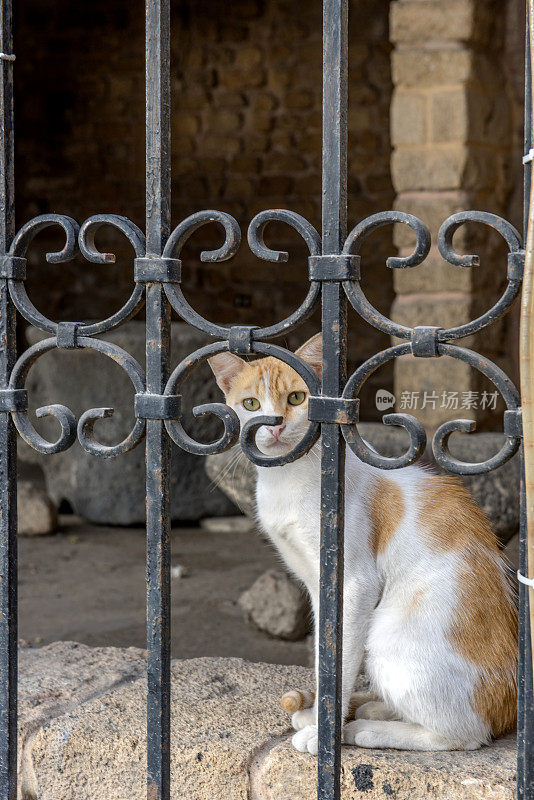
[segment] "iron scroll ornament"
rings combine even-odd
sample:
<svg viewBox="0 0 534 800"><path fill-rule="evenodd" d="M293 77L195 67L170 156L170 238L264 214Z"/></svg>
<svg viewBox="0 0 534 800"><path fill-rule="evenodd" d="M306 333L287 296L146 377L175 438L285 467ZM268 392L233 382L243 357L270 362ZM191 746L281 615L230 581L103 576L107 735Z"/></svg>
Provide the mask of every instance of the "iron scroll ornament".
<svg viewBox="0 0 534 800"><path fill-rule="evenodd" d="M492 382L505 401L504 430L506 439L499 452L485 461L476 463L458 461L448 450L448 439L453 432L473 432L476 424L471 420L453 420L442 424L434 434L432 448L437 463L447 471L458 474L475 474L488 472L502 465L516 453L521 443L520 395L513 383L501 369L488 359L468 349L449 344L453 340L473 334L492 324L509 310L519 295L524 265L524 253L521 236L511 224L496 215L485 212L465 211L450 216L442 225L438 233L438 248L445 262L470 269L480 263L477 255L459 255L454 249L452 240L455 232L467 222L477 222L490 226L502 236L508 246L507 285L501 297L491 308L475 320L451 329L444 329L438 326L421 326L410 328L398 324L384 316L371 305L365 296L358 281L344 282L345 293L352 306L369 324L385 333L408 341L385 350L371 357L358 368L348 380L343 393L345 399L357 397L370 375L387 362L404 355L428 358L446 356L463 361L481 372ZM422 425L414 416L406 414L387 414L382 419L383 423L403 426L410 435L410 447L401 457L387 458L375 452L363 441L355 425L342 425L343 435L348 445L362 461L382 469L394 469L412 464L423 454L426 444L426 434ZM358 252L365 238L379 227L397 222L409 225L416 235L416 243L413 253L405 258L389 258L386 263L389 268L404 268L416 266L424 260L430 248L430 235L425 225L417 218L401 212L386 212L368 217L349 233L343 249L343 253Z"/></svg>
<svg viewBox="0 0 534 800"><path fill-rule="evenodd" d="M183 449L201 456L225 451L239 440L247 458L258 466L279 466L299 458L311 448L320 435L319 419L311 419L303 439L286 456L268 457L258 450L254 438L260 426L278 424L280 417L255 417L241 429L236 413L223 403L211 403L193 408L193 415L215 414L222 422L225 430L217 440L208 444L195 441L184 430L180 390L189 374L212 355L226 350L239 355L272 355L295 369L306 383L311 398L320 396L320 382L315 372L295 354L269 341L291 332L312 314L320 299L323 280L340 280L352 308L374 328L405 341L371 356L349 377L339 402L357 401L363 386L373 372L386 363L408 353L417 357L450 357L464 361L484 374L501 394L506 405L504 421L505 442L499 452L484 462L474 464L457 461L448 451L448 439L453 432L471 432L475 426L471 420L454 420L443 424L434 434L432 446L437 463L450 472L469 474L489 471L505 463L517 450L521 439L519 392L501 369L483 356L450 342L482 330L506 313L519 295L524 257L520 235L511 224L491 213L468 211L454 214L443 223L438 234L438 248L446 262L469 269L479 264L478 256L457 254L452 243L455 231L467 222L478 222L496 229L508 246L507 286L498 301L477 319L448 330L435 326L404 327L385 316L368 301L360 285L360 249L367 237L383 226L399 223L409 226L417 239L411 255L387 258L386 266L397 270L421 265L430 250L430 232L418 218L395 210L367 217L350 232L339 256L321 257L321 238L313 226L297 213L277 208L257 214L248 227L248 244L258 258L275 263L288 260L288 252L270 249L263 240L265 229L272 222L282 222L293 228L305 242L309 253L310 285L302 304L284 320L263 328L255 326L223 326L205 319L194 310L181 291L181 250L187 241L202 226L215 223L224 230L224 241L219 248L201 253L202 262L219 263L236 254L242 239L237 221L228 213L209 210L190 215L171 232L160 258L147 254L144 233L126 217L109 214L94 215L80 226L69 216L48 214L36 217L19 230L1 267L18 312L33 325L52 336L28 348L13 368L6 401L20 436L31 446L42 453L58 453L70 447L77 437L86 451L100 458L113 457L136 447L145 435L145 420L150 416L163 419L170 438ZM36 235L49 226L60 226L66 238L62 250L46 254L48 263L66 263L79 252L91 263L114 263L115 255L98 251L95 242L96 232L107 224L125 235L134 251L134 287L126 303L110 317L98 322L55 322L42 315L31 302L24 287L27 251ZM130 433L118 445L106 446L96 440L93 429L96 421L113 415L113 408L93 408L83 413L78 422L70 409L56 403L37 410L37 416L53 415L60 424L60 436L53 442L46 441L34 428L28 417L25 382L32 365L43 354L55 348L92 349L116 361L128 375L134 388L136 421ZM218 341L196 350L174 369L161 396L145 394L145 374L139 363L117 345L95 338L132 318L143 306L146 283L160 282L171 306L181 319ZM382 422L403 427L411 437L409 447L401 457L388 458L371 449L359 435L357 412L348 419L337 418L348 445L361 460L382 469L395 469L414 463L424 452L427 438L422 424L410 414L387 414Z"/></svg>
<svg viewBox="0 0 534 800"><path fill-rule="evenodd" d="M25 392L24 385L31 367L39 357L55 348L76 349L92 349L109 357L125 370L137 391L142 391L144 384L144 372L135 359L116 345L93 337L116 327L133 317L143 305L143 288L136 284L127 302L111 317L96 323L70 322L53 322L37 310L29 298L24 285L27 251L35 236L46 228L59 225L65 235L65 244L61 251L47 253L46 258L49 263L63 263L72 260L79 250L87 260L96 263L111 263L116 260L114 254L98 252L94 244L94 233L105 223L124 233L137 254L144 251L144 235L136 225L124 217L110 214L91 217L80 228L75 220L67 216L51 214L37 217L22 227L13 240L9 253L4 259L5 276L8 280L10 295L17 310L26 320L39 329L54 336L29 347L15 363L10 379L8 392ZM130 434L118 445L106 446L97 442L93 433L94 422L98 419L111 416L113 409L105 408L91 409L83 414L77 427L75 415L65 405L53 404L36 410L37 417L54 416L60 424L60 435L56 441L50 443L36 431L29 418L26 404L20 404L12 412L14 423L21 437L33 448L45 454L56 453L66 450L72 445L77 435L81 444L88 452L101 457L115 456L132 449L140 442L144 434L144 422L137 420Z"/></svg>

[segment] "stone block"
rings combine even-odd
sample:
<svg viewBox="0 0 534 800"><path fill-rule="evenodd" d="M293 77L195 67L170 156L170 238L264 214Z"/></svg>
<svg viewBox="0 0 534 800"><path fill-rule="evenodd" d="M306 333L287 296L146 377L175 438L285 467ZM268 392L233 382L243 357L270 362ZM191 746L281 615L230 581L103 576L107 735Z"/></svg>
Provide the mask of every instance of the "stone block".
<svg viewBox="0 0 534 800"><path fill-rule="evenodd" d="M458 46L454 49L433 50L419 49L420 43L414 42L413 49L395 49L392 54L392 74L394 85L406 88L415 88L419 90L431 87L459 84L468 81L472 73L474 57L472 51Z"/></svg>
<svg viewBox="0 0 534 800"><path fill-rule="evenodd" d="M465 87L459 87L454 89L438 91L433 94L430 99L430 135L431 141L436 143L465 142L470 138L470 117L469 110L470 98Z"/></svg>
<svg viewBox="0 0 534 800"><path fill-rule="evenodd" d="M394 91L391 113L391 138L394 146L411 145L417 145L424 144L427 138L427 99L423 93Z"/></svg>
<svg viewBox="0 0 534 800"><path fill-rule="evenodd" d="M434 247L423 263L415 268L393 270L394 289L398 295L407 294L428 294L453 291L468 294L471 290L474 279L473 271L464 268L452 265L444 261L438 251ZM414 248L404 247L399 251L399 255L408 256Z"/></svg>
<svg viewBox="0 0 534 800"><path fill-rule="evenodd" d="M268 88L277 93L286 90L291 84L291 73L286 69L277 69L271 68L268 73Z"/></svg>
<svg viewBox="0 0 534 800"><path fill-rule="evenodd" d="M269 197L274 196L279 197L289 194L291 190L293 181L291 177L283 174L277 174L279 175L263 176L260 180L258 193L262 197Z"/></svg>
<svg viewBox="0 0 534 800"><path fill-rule="evenodd" d="M249 154L264 153L269 150L270 143L268 135L264 133L257 133L247 137L247 151ZM249 214L252 218L253 213Z"/></svg>
<svg viewBox="0 0 534 800"><path fill-rule="evenodd" d="M197 85L189 85L183 88L183 107L193 111L200 111L206 108L209 101L206 89ZM175 151L175 147L173 145L173 151Z"/></svg>
<svg viewBox="0 0 534 800"><path fill-rule="evenodd" d="M233 90L243 90L262 86L265 82L265 74L263 68L256 66L245 71L240 69L231 68L219 70L218 76L219 78L219 83L223 88Z"/></svg>
<svg viewBox="0 0 534 800"><path fill-rule="evenodd" d="M241 173L245 174L252 173L258 173L260 169L261 163L260 159L255 156L249 155L238 155L233 157L230 163L232 173Z"/></svg>
<svg viewBox="0 0 534 800"><path fill-rule="evenodd" d="M287 93L284 100L284 104L286 108L297 110L306 109L310 108L315 103L315 96L312 92L305 90L296 90Z"/></svg>
<svg viewBox="0 0 534 800"><path fill-rule="evenodd" d="M21 442L20 452L24 459L40 465L44 473L48 492L57 507L65 499L79 516L96 523L126 525L145 522L144 441L132 451L113 459L100 459L86 453L77 442L65 452L55 455L41 455ZM95 434L106 444L116 443L128 434L134 423L131 383L123 371L110 359L89 350L53 351L37 361L30 371L27 382L30 410L55 402L66 404L76 416L93 407L114 407L113 418L97 423ZM171 515L174 520L196 520L206 516L227 515L234 507L222 493L210 491L202 457L191 455L173 445L173 463L171 473ZM191 421L190 410L193 405L220 400L220 394L208 368L205 364L192 374L184 387L184 403L188 420L183 422L192 435L198 435L201 441L212 440L219 435L220 423L213 418L205 418L201 424ZM105 335L105 339L125 349L143 366L145 362L145 322L132 321ZM207 336L182 323L172 323L173 359L176 363L207 342ZM57 423L49 418L36 423L40 430L52 440L57 434ZM32 344L45 336L31 327L28 332L28 340Z"/></svg>
<svg viewBox="0 0 534 800"><path fill-rule="evenodd" d="M267 132L271 131L275 124L275 119L273 115L269 113L255 113L251 118L249 123L251 131L258 132Z"/></svg>
<svg viewBox="0 0 534 800"><path fill-rule="evenodd" d="M396 149L392 157L392 178L395 189L398 193L417 190L451 190L464 188L464 177L471 154L466 147L458 145L439 148L439 150L432 148Z"/></svg>
<svg viewBox="0 0 534 800"><path fill-rule="evenodd" d="M221 152L229 155L234 155L242 151L242 142L237 135L227 134L229 135L219 135L215 133L206 135L203 139L203 146L207 152L219 155Z"/></svg>
<svg viewBox="0 0 534 800"><path fill-rule="evenodd" d="M249 589L241 594L238 601L246 620L261 630L273 637L288 640L295 640L302 639L311 632L312 616L308 597L304 589L291 577L284 571L271 569L259 576Z"/></svg>
<svg viewBox="0 0 534 800"><path fill-rule="evenodd" d="M273 111L278 105L278 100L274 94L267 92L259 92L255 94L252 104L254 111L266 112Z"/></svg>
<svg viewBox="0 0 534 800"><path fill-rule="evenodd" d="M290 153L274 152L263 159L263 173L290 173L293 171L300 173L304 170L305 165L303 160L299 157Z"/></svg>
<svg viewBox="0 0 534 800"><path fill-rule="evenodd" d="M33 482L19 479L17 489L17 499L18 535L32 536L53 533L57 526L57 509L53 502L46 492Z"/></svg>
<svg viewBox="0 0 534 800"><path fill-rule="evenodd" d="M479 22L475 13L475 0L451 0L446 4L438 3L433 0L400 0L391 4L390 18L391 34L392 41L396 43L403 43L453 40L465 42L479 39L482 32L478 30Z"/></svg>
<svg viewBox="0 0 534 800"><path fill-rule="evenodd" d="M222 91L217 93L217 100L219 107L229 109L241 108L247 104L246 99L243 93L239 91ZM209 107L209 103L205 100L202 105L203 108Z"/></svg>
<svg viewBox="0 0 534 800"><path fill-rule="evenodd" d="M471 207L471 197L464 191L423 191L405 192L397 196L394 203L394 209L415 215L429 228L433 243L437 244L437 234L442 223L451 215L457 212ZM394 234L394 242L399 248L408 247L414 242L414 234L407 225L395 225ZM456 246L462 247L466 238L466 227L464 226L456 232L454 240Z"/></svg>
<svg viewBox="0 0 534 800"><path fill-rule="evenodd" d="M392 318L401 324L411 327L415 325L431 325L449 329L470 320L471 308L471 299L470 295L454 291L442 294L431 294L401 295L396 298L392 307Z"/></svg>
<svg viewBox="0 0 534 800"><path fill-rule="evenodd" d="M256 182L252 180L248 180L245 178L231 176L226 185L226 196L230 198L243 199L241 200L247 199L253 196L256 190Z"/></svg>
<svg viewBox="0 0 534 800"><path fill-rule="evenodd" d="M264 56L260 47L248 45L237 49L235 57L235 64L238 69L248 70L262 63Z"/></svg>
<svg viewBox="0 0 534 800"><path fill-rule="evenodd" d="M440 408L441 393L456 391L461 398L462 392L477 391L477 385L472 369L465 363L445 357L430 359L415 358L411 356L405 356L396 359L394 366L394 381L397 411L415 414L429 432L436 429L441 423L458 416L458 412ZM411 410L404 400L412 397L417 394L418 406L416 410ZM476 413L472 411L461 411L462 418L476 419ZM420 408L426 399L425 408ZM435 401L430 400L435 396Z"/></svg>
<svg viewBox="0 0 534 800"><path fill-rule="evenodd" d="M240 127L241 119L241 115L232 111L224 109L226 110L219 110L215 111L210 114L210 125L214 130L226 133L235 130Z"/></svg>
<svg viewBox="0 0 534 800"><path fill-rule="evenodd" d="M194 136L199 132L200 126L200 119L196 115L189 113L181 113L177 119L176 123L181 135L190 136Z"/></svg>
<svg viewBox="0 0 534 800"><path fill-rule="evenodd" d="M492 307L496 299L494 295L484 294L469 295L454 291L433 294L399 295L394 302L392 310L392 319L408 327L419 325L433 325L445 328L452 328L476 319ZM479 351L493 359L501 351L505 333L504 321L501 319L484 329L480 333L457 340L456 344Z"/></svg>

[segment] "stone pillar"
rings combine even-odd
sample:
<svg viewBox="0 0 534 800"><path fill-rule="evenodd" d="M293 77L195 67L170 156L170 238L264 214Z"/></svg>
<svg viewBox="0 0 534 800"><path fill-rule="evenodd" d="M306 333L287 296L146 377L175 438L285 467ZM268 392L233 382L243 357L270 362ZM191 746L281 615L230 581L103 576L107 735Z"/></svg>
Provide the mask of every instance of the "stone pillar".
<svg viewBox="0 0 534 800"><path fill-rule="evenodd" d="M452 213L466 209L480 209L505 215L511 189L510 164L514 142L514 124L504 68L504 4L483 0L394 0L391 4L392 69L394 88L391 116L392 153L392 177L396 193L395 208L420 216L432 233L432 249L424 266L394 272L395 299L391 317L405 325L425 324L449 327L474 318L492 305L506 276L506 255L499 238L482 225L464 227L455 235L455 247L464 252L476 252L482 257L479 268L464 269L444 263L437 250L437 232L441 223ZM500 414L491 409L480 409L482 391L493 391L493 387L463 363L446 358L428 360L406 357L395 364L395 391L398 410L409 410L402 400L403 392L419 392L419 407L413 411L431 430L448 418L472 418L498 430L501 424ZM505 331L501 322L474 339L460 340L458 344L479 350L510 370L510 354L505 347ZM409 253L414 240L406 226L397 226L394 240L401 253ZM441 408L442 392L458 392L458 408ZM477 408L461 408L467 392L479 392ZM420 409L426 391L427 407Z"/></svg>

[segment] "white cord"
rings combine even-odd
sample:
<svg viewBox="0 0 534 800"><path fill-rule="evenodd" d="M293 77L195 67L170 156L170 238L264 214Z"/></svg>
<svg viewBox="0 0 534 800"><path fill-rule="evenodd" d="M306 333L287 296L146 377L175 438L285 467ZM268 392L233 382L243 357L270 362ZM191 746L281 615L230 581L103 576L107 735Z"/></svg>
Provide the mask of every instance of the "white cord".
<svg viewBox="0 0 534 800"><path fill-rule="evenodd" d="M534 588L534 578L527 578L521 574L519 570L517 572L518 581L532 588Z"/></svg>
<svg viewBox="0 0 534 800"><path fill-rule="evenodd" d="M0 53L0 60L10 61L12 62L16 60L16 56L13 54L8 54L1 52Z"/></svg>

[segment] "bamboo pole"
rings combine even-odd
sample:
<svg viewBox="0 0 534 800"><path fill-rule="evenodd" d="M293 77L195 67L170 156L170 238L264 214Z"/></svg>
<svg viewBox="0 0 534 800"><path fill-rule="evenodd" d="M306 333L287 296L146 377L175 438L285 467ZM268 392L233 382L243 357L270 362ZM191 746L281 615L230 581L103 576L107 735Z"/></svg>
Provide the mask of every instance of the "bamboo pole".
<svg viewBox="0 0 534 800"><path fill-rule="evenodd" d="M528 567L528 580L534 580L534 179L530 188L527 234L525 250L525 270L521 304L520 341L520 363L524 456ZM529 0L528 7L529 12L530 52L530 62L534 67L534 0ZM528 589L530 616L530 632L533 655L534 653L534 585L530 584ZM527 111L532 114L532 108ZM534 667L532 671L534 677Z"/></svg>

